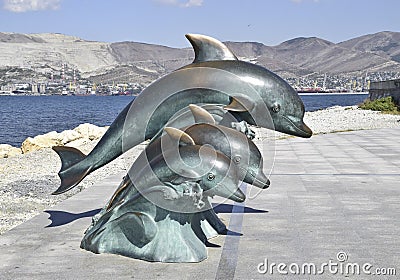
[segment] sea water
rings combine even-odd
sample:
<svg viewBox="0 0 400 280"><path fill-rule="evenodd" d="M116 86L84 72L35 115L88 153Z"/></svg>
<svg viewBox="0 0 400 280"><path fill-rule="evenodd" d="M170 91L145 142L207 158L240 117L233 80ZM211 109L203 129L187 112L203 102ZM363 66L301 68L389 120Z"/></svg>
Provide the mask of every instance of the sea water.
<svg viewBox="0 0 400 280"><path fill-rule="evenodd" d="M129 96L0 96L0 144L8 144L19 147L24 140L28 137L32 137L52 131L60 132L65 130L72 129L83 123L90 123L99 126L105 126L110 125L120 112L135 97ZM333 94L329 95L300 95L305 105L306 111L313 111L337 105L342 106L349 106L358 104L367 98L367 94Z"/></svg>

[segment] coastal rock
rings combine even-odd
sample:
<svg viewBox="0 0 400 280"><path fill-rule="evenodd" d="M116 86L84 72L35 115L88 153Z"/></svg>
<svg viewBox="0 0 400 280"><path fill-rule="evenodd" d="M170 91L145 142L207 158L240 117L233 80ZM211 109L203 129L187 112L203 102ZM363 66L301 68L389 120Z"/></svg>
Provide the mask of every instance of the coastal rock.
<svg viewBox="0 0 400 280"><path fill-rule="evenodd" d="M43 135L39 135L34 137L29 137L23 142L21 148L23 154L27 153L45 148L50 148L54 146L62 146L79 147L85 145L94 140L101 138L104 134L107 131L108 127L99 127L92 124L86 123L80 125L72 130L68 130L58 133L55 131L50 132Z"/></svg>
<svg viewBox="0 0 400 280"><path fill-rule="evenodd" d="M64 146L65 145L68 143L75 141L79 139L84 138L84 136L80 133L78 131L72 130L66 130L64 131L60 132L58 136Z"/></svg>
<svg viewBox="0 0 400 280"><path fill-rule="evenodd" d="M86 138L79 138L79 139L66 143L65 146L81 149L82 145L83 146L87 145L92 141Z"/></svg>
<svg viewBox="0 0 400 280"><path fill-rule="evenodd" d="M75 131L82 135L83 138L86 138L90 140L95 140L101 138L104 134L107 131L108 127L99 127L95 125L88 123L84 123L73 129Z"/></svg>
<svg viewBox="0 0 400 280"><path fill-rule="evenodd" d="M17 148L7 144L0 144L0 158L8 158L17 155L22 154L22 150L19 148Z"/></svg>
<svg viewBox="0 0 400 280"><path fill-rule="evenodd" d="M43 148L47 148L55 146L63 145L62 140L62 138L60 139L59 133L55 132L57 131L53 131L43 135L39 135L34 137L35 138L29 137L22 143L22 144L21 148L23 153L28 153L34 151L39 150Z"/></svg>

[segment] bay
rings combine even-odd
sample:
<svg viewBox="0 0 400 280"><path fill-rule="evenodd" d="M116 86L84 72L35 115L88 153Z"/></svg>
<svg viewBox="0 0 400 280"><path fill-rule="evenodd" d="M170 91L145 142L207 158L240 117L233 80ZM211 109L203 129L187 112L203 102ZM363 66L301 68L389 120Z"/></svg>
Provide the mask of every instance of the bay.
<svg viewBox="0 0 400 280"><path fill-rule="evenodd" d="M60 132L65 130L72 129L83 123L91 123L100 126L110 125L120 112L134 97L128 96L0 96L0 115L1 119L0 128L0 143L19 147L27 137L32 137L52 131Z"/></svg>
<svg viewBox="0 0 400 280"><path fill-rule="evenodd" d="M110 125L120 112L135 97L129 96L0 96L0 144L8 144L19 147L27 137L32 137L52 131L60 132L65 130L72 129L83 123L90 123L100 126L105 126ZM306 111L313 111L337 105L342 106L346 106L357 105L367 98L367 94L326 94L322 95L300 95L305 105Z"/></svg>
<svg viewBox="0 0 400 280"><path fill-rule="evenodd" d="M357 105L361 103L368 98L368 94L345 94L334 93L330 94L304 94L306 95L301 94L300 96L305 106L306 111L314 111L331 107L336 106L350 106Z"/></svg>

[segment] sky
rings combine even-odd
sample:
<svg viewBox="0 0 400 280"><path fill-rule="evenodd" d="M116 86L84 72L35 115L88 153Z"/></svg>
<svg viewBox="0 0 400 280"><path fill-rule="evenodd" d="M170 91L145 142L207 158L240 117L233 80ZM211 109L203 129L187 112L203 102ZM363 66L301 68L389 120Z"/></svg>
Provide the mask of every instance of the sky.
<svg viewBox="0 0 400 280"><path fill-rule="evenodd" d="M336 43L360 36L383 31L391 31L400 32L400 1L396 0L0 0L0 32L29 33L59 33L77 36L87 40L110 42L132 41L159 44L172 47L190 47L184 36L187 33L198 33L211 36L222 41L256 41L272 46L297 37L318 37Z"/></svg>

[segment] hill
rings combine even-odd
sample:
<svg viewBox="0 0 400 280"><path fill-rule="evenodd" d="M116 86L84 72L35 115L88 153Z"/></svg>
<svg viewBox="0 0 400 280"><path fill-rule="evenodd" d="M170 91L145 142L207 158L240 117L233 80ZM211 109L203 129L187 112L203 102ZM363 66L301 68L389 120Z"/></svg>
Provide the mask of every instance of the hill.
<svg viewBox="0 0 400 280"><path fill-rule="evenodd" d="M123 82L128 82L148 83L160 76L191 62L194 54L191 48L173 48L164 46L134 42L118 42L112 43L88 41L77 37L60 34L32 34L0 33L0 68L11 67L30 69L39 73L61 72L66 64L71 69L78 71L81 76L97 82L117 80ZM300 77L316 73L343 74L361 74L367 72L389 71L400 72L400 33L385 31L377 33L366 35L336 44L316 37L291 39L276 46L267 46L258 42L225 42L239 58L259 64L285 77Z"/></svg>

